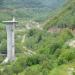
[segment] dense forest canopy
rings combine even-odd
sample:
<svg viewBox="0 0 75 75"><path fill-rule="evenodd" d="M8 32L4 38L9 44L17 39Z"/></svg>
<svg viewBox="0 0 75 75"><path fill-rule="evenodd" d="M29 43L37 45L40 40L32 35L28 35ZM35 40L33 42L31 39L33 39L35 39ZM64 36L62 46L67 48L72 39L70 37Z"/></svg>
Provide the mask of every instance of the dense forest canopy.
<svg viewBox="0 0 75 75"><path fill-rule="evenodd" d="M75 1L73 0L11 0L1 0L0 3L0 41L0 63L5 59L7 52L7 43L6 30L5 26L2 22L3 20L7 20L12 18L12 16L15 16L19 22L17 26L16 24L15 37L15 44L16 56L16 60L12 62L8 62L7 64L0 64L0 71L0 75L68 75L70 74L75 75ZM51 30L51 32L49 31L47 30ZM12 12L13 10L15 11L13 12ZM42 22L42 23L40 22L41 20ZM15 10L13 9L15 8ZM7 8L9 9L6 9ZM35 8L37 9L34 9Z"/></svg>

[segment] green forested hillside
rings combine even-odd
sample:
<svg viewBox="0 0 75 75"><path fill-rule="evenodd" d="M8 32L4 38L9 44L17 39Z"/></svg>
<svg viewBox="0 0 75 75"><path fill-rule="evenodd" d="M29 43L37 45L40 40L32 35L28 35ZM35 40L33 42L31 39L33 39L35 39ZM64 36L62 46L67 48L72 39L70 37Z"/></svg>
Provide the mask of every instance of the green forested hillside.
<svg viewBox="0 0 75 75"><path fill-rule="evenodd" d="M27 20L25 21L34 20L40 22L42 22L46 20L49 16L54 14L54 10L55 12L58 8L59 10L59 7L62 7L64 3L66 3L67 0L58 0L60 1L56 0L58 1L54 0L49 0L51 1L47 0L42 1L44 0L36 0L38 1L34 0L1 0L0 3L0 8L4 8L2 9L0 9L1 20L6 18L2 16L5 15L6 17L7 18L9 19L13 16L17 16L15 17L21 20ZM9 17L7 17L8 16L9 14Z"/></svg>
<svg viewBox="0 0 75 75"><path fill-rule="evenodd" d="M65 25L70 28L74 28L75 21L74 23L75 19L75 9L74 4L75 6L75 1L73 0L69 1L68 0L68 4L67 2L62 9L61 11L61 8L59 12L58 10L58 12L55 16L50 19L49 18L45 25L47 29L51 26L57 26L62 27L62 25L65 26Z"/></svg>
<svg viewBox="0 0 75 75"><path fill-rule="evenodd" d="M74 37L71 32L67 29L68 30L63 30L63 31L57 34L52 34L45 31L35 30L37 29L33 29L27 32L25 32L26 36L26 38L24 44L21 43L19 38L19 41L17 37L16 42L16 48L17 46L16 51L17 51L16 53L17 59L13 62L10 63L10 62L6 65L0 65L0 69L1 69L0 71L1 75L16 75L14 74L21 75L35 75L33 74L40 75L55 75L59 74L57 75L62 75L63 72L64 74L65 75L69 75L67 74L68 72L68 68L73 68L75 67L74 65L75 57L74 59L75 55L75 48L69 47L68 44L66 44L67 41L73 38L74 38ZM28 49L24 49L23 47L24 46ZM60 68L63 67L63 68L61 71ZM21 37L23 34L23 33L21 34L20 32ZM59 71L60 73L57 72Z"/></svg>
<svg viewBox="0 0 75 75"><path fill-rule="evenodd" d="M52 16L47 18L49 18L48 21L45 22L44 28L40 29L35 26L35 28L27 29L26 28L22 26L16 27L15 34L16 57L16 60L12 62L8 62L7 64L0 64L0 71L0 75L75 75L75 42L70 46L69 43L71 43L72 40L75 41L75 35L71 30L72 29L75 27L75 9L74 11L75 5L75 1L73 0L67 0L68 2L64 4L64 6L59 8L59 9L54 11L57 11L52 14L49 13L49 14ZM7 10L5 11L5 10L0 11L0 44L0 54L5 54L5 56L0 55L0 63L5 59L6 53L6 33L4 24L2 22L3 19L6 19L7 21L7 18L10 19L12 15L14 15L18 18L19 21L24 23L26 21L25 18L25 17L28 18L28 13L26 12L27 15L24 15L24 10L19 8L19 10L16 9L16 13L11 15ZM58 32L51 32L53 33L48 32L48 29L51 27L58 27L62 29ZM39 14L41 18L41 14L43 17L43 15L39 10ZM47 10L45 8L44 12ZM9 13L7 14L6 11L7 11ZM31 10L25 9L29 11ZM45 13L47 15L48 13ZM39 21L41 20L39 19L38 19ZM13 0L15 1L17 0ZM34 16L35 18L35 15Z"/></svg>

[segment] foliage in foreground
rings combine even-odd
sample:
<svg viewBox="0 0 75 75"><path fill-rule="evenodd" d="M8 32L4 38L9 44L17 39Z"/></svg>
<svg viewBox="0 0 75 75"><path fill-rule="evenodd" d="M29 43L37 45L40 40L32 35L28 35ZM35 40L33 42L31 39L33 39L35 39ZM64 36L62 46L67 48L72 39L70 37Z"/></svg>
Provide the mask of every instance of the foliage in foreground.
<svg viewBox="0 0 75 75"><path fill-rule="evenodd" d="M37 53L33 55L21 55L21 57L17 57L17 60L16 61L11 63L12 64L4 65L5 66L0 68L4 70L0 70L1 75L35 75L33 74L40 75L49 75L47 74L53 75L53 73L50 73L52 71L53 72L54 69L60 66L65 64L65 65L70 63L73 62L74 62L75 58L74 59L75 55L75 51L74 48L71 48L65 44L66 40L67 42L68 40L73 38L73 36L69 30L64 30L61 32L57 34L55 34L53 35L47 32L44 32L42 31L38 33L37 32L36 30L33 30L33 34L32 31L32 30L29 32L27 32L27 38L29 37L30 40L31 36L33 40L34 38L38 39L33 41L35 41L33 45L31 46L33 46L32 49L36 49L37 50L33 50ZM41 37L40 42L38 38L40 38L40 33L41 35ZM27 43L27 45L29 45L28 47L31 47L29 46L31 45ZM30 42L32 41L28 40L26 41L30 41ZM46 35L45 37L43 36ZM32 35L30 34L32 33ZM36 43L36 47L35 45ZM38 43L38 47L37 45Z"/></svg>

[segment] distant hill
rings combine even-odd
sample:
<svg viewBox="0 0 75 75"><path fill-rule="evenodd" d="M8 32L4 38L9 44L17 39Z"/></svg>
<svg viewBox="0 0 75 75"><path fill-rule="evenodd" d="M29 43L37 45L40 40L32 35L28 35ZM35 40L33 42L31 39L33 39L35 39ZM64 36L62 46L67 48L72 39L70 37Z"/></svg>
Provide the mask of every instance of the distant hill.
<svg viewBox="0 0 75 75"><path fill-rule="evenodd" d="M4 7L11 8L23 8L21 7L30 8L41 8L46 7L51 8L55 8L63 5L66 0L5 0L3 1L4 3Z"/></svg>
<svg viewBox="0 0 75 75"><path fill-rule="evenodd" d="M67 0L1 0L0 5L1 8L4 9L2 8L6 9L8 11L1 11L0 9L1 21L2 19L5 20L5 17L2 16L6 14L6 18L8 18L8 15L9 17L13 15L17 17L18 19L25 20L35 20L39 22L41 22L42 20L42 22L46 20L49 16L52 16L56 13L58 12L56 10L60 8L65 4ZM12 9L16 9L13 13L13 10ZM8 10L5 8L9 8L9 10Z"/></svg>
<svg viewBox="0 0 75 75"><path fill-rule="evenodd" d="M75 27L74 24L75 26L75 1L74 0L70 0L72 1L69 1L64 5L62 9L60 9L56 15L49 19L48 20L45 25L47 28L47 29L51 26L57 26L61 27L62 25L66 25L68 27L73 27L71 26Z"/></svg>

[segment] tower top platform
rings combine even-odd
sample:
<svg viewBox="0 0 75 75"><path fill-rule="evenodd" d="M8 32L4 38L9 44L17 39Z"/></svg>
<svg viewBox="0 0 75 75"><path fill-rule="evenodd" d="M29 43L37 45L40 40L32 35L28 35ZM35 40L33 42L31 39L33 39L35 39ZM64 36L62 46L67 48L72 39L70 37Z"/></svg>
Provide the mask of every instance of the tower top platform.
<svg viewBox="0 0 75 75"><path fill-rule="evenodd" d="M8 21L3 21L3 23L8 23L9 24L14 23L18 23L18 20L17 22L13 16L13 19Z"/></svg>

